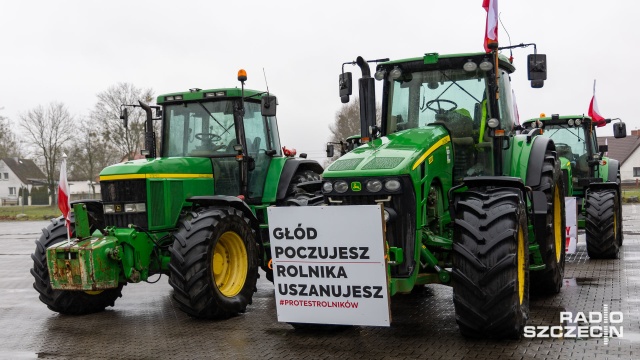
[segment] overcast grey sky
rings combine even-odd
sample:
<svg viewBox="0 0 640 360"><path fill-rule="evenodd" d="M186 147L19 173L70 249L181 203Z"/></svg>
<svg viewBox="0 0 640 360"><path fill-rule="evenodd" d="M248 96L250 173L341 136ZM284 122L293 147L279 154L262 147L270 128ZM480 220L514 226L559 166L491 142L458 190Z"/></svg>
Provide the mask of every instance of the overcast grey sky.
<svg viewBox="0 0 640 360"><path fill-rule="evenodd" d="M156 95L194 88L235 87L237 70L244 67L248 74L247 87L260 90L265 88L262 68L266 71L269 88L279 99L278 115L282 144L322 160L328 129L341 105L338 95L337 78L342 63L361 55L367 59L387 57L394 59L420 56L426 52L455 53L483 51L485 13L480 0L438 1L163 1L56 1L32 0L28 1L3 1L0 10L0 107L0 114L11 119L16 130L20 114L36 106L56 101L65 103L76 118L88 114L96 101L96 94L119 82L128 82L142 88L153 88ZM534 1L500 0L499 11L513 44L536 42L539 53L547 54L548 78L543 89L531 89L526 77L526 56L533 48L514 50L516 72L512 77L522 120L542 113L586 114L592 93L593 80L597 78L597 97L600 111L604 117L620 117L627 123L628 131L640 127L638 112L638 91L632 68L640 64L639 2L626 0L540 0ZM507 33L499 27L500 46L508 45ZM601 135L612 134L609 126ZM359 70L350 68L359 78Z"/></svg>

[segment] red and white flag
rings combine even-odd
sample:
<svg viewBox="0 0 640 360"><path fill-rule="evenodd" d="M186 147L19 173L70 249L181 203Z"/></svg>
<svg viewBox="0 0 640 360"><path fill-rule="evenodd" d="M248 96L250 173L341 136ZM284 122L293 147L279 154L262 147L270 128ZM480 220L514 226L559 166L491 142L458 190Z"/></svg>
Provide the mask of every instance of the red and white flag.
<svg viewBox="0 0 640 360"><path fill-rule="evenodd" d="M67 179L66 164L66 154L63 154L62 159L60 173L60 178L58 186L58 206L65 220L66 225L67 229L68 236L69 238L71 233L70 224L70 214L69 187Z"/></svg>
<svg viewBox="0 0 640 360"><path fill-rule="evenodd" d="M592 118L593 124L599 127L605 126L606 124L605 117L601 116L598 108L596 99L595 94L595 88L596 82L594 79L593 94L589 107L588 112L588 116Z"/></svg>
<svg viewBox="0 0 640 360"><path fill-rule="evenodd" d="M488 46L489 43L498 43L498 0L483 0L483 7L487 12L486 24L484 44L485 51L488 53L492 50Z"/></svg>

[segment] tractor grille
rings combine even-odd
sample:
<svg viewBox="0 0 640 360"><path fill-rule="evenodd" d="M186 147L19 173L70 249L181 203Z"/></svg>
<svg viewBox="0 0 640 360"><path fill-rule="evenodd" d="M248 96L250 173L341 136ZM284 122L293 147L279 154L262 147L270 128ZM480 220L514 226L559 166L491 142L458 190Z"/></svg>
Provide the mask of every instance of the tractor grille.
<svg viewBox="0 0 640 360"><path fill-rule="evenodd" d="M386 201L382 202L385 209L392 209L398 216L387 224L385 234L386 240L390 247L398 247L403 249L404 253L405 262L398 266L391 267L391 275L395 277L402 277L409 276L415 266L413 253L415 252L416 210L415 192L409 177L401 179L402 187L401 193L390 196L390 201ZM340 195L333 193L329 195L325 195L325 203L333 206L338 205L376 205L376 200L385 199L389 196L387 195L368 193L355 195L347 193ZM344 179L350 181L357 180L361 181L364 179ZM336 201L342 201L342 203L336 203ZM333 202L329 202L330 197Z"/></svg>
<svg viewBox="0 0 640 360"><path fill-rule="evenodd" d="M101 192L103 205L113 204L116 209L115 213L105 213L104 216L106 226L126 227L130 224L134 224L143 228L148 228L147 212L129 213L124 213L124 204L131 203L143 203L147 204L146 180L141 180L101 181Z"/></svg>

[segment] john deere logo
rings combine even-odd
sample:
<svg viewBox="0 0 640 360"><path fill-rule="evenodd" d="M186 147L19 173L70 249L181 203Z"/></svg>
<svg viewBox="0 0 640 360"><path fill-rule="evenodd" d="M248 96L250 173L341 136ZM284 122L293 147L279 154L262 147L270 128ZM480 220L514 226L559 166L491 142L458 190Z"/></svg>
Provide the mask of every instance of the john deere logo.
<svg viewBox="0 0 640 360"><path fill-rule="evenodd" d="M115 207L115 212L122 212L122 206L120 204L116 204Z"/></svg>
<svg viewBox="0 0 640 360"><path fill-rule="evenodd" d="M360 182L352 182L351 185L351 190L355 192L358 192L362 190L362 187Z"/></svg>

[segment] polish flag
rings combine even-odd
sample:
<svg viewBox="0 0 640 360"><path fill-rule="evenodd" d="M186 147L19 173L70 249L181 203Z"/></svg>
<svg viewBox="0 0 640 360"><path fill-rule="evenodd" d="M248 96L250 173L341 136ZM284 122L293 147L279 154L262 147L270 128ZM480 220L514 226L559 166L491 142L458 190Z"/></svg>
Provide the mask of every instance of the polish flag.
<svg viewBox="0 0 640 360"><path fill-rule="evenodd" d="M605 126L606 124L605 117L601 116L599 111L595 95L595 86L596 82L594 79L593 94L589 107L588 112L588 116L592 118L593 124L599 127Z"/></svg>
<svg viewBox="0 0 640 360"><path fill-rule="evenodd" d="M488 53L491 51L488 46L489 43L498 43L498 0L483 0L483 8L487 11L486 26L484 44L485 51Z"/></svg>
<svg viewBox="0 0 640 360"><path fill-rule="evenodd" d="M66 164L66 154L63 154L62 158L60 174L60 178L58 186L58 206L65 220L66 225L67 229L68 237L69 238L71 233L70 224L70 219L69 215L70 211L69 190L69 187L67 179Z"/></svg>

